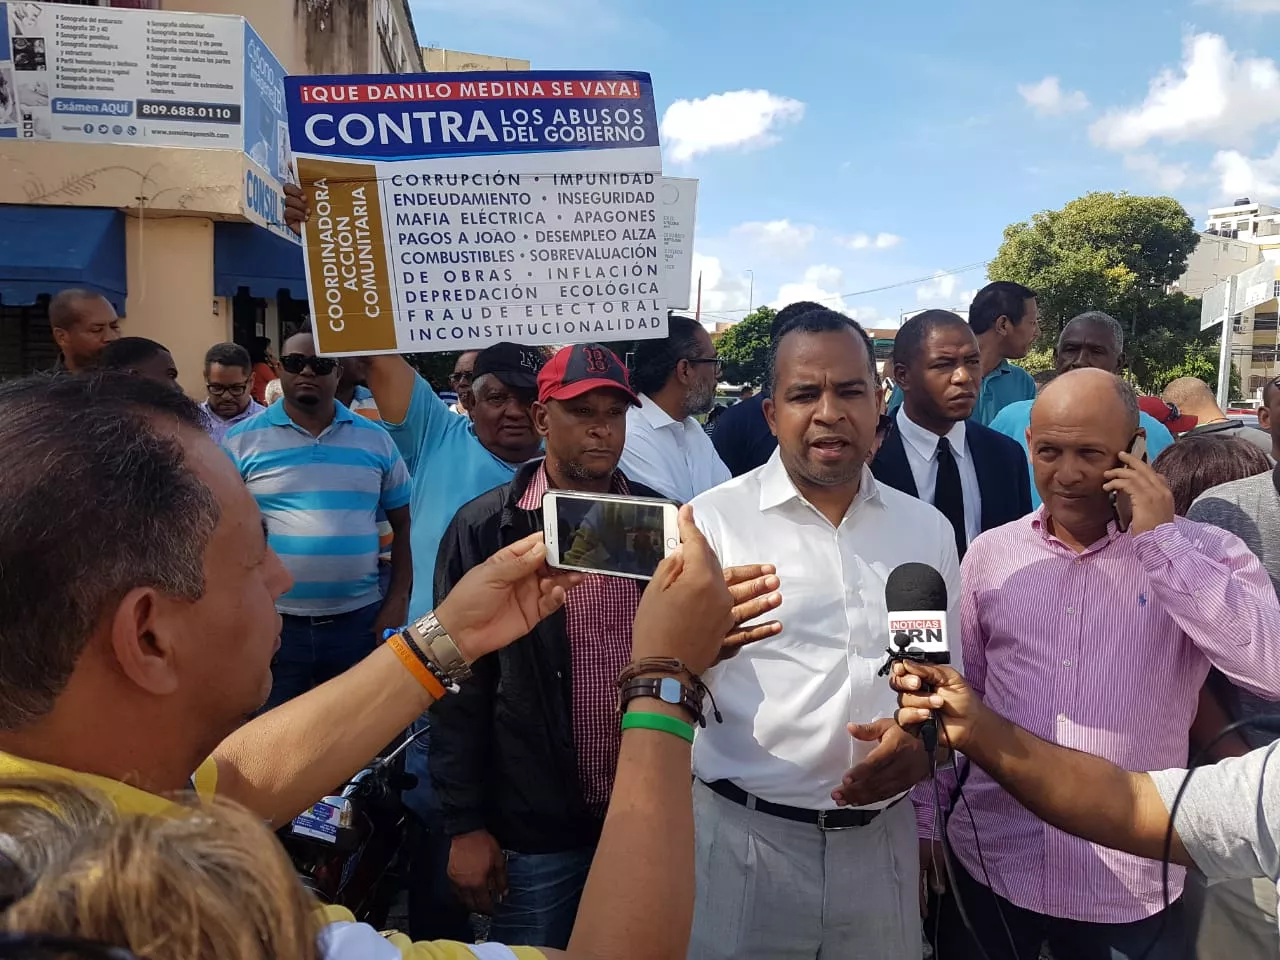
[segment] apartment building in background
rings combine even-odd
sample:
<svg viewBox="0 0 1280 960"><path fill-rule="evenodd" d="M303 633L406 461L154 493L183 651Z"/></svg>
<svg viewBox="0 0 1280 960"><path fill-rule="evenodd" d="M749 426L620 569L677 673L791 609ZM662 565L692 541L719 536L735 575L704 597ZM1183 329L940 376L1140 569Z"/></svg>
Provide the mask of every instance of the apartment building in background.
<svg viewBox="0 0 1280 960"><path fill-rule="evenodd" d="M1189 259L1187 270L1174 287L1190 296L1199 297L1204 291L1232 275L1238 275L1266 263L1274 264L1280 272L1280 208L1242 198L1229 206L1210 208L1200 244ZM1246 398L1258 399L1265 384L1280 374L1278 337L1280 333L1280 273L1270 271L1271 297L1232 316L1232 360L1239 373L1242 391Z"/></svg>
<svg viewBox="0 0 1280 960"><path fill-rule="evenodd" d="M425 69L430 72L522 71L528 71L532 64L527 60L443 49L436 47L426 47L421 50Z"/></svg>
<svg viewBox="0 0 1280 960"><path fill-rule="evenodd" d="M48 298L69 287L88 287L106 295L124 318L124 333L156 339L172 349L187 391L203 393L202 359L209 344L268 335L276 345L308 315L300 245L282 225L282 183L292 175L282 87L285 74L415 73L424 69L408 0L113 0L91 3L0 2L0 378L52 366L56 357L47 322Z"/></svg>

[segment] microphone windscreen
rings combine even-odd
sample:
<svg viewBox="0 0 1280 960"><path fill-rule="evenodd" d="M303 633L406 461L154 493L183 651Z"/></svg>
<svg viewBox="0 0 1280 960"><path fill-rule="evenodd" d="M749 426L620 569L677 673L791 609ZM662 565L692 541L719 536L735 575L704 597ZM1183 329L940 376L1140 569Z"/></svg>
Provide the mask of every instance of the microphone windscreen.
<svg viewBox="0 0 1280 960"><path fill-rule="evenodd" d="M945 582L939 571L927 564L913 562L900 565L892 570L887 578L885 590L886 607L888 611L945 611L948 607L948 594Z"/></svg>

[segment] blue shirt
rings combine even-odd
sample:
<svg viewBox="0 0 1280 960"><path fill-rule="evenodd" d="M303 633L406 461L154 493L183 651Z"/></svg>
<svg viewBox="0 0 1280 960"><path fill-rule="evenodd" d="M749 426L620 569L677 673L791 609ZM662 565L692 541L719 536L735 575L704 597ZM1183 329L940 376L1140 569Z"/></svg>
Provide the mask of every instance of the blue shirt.
<svg viewBox="0 0 1280 960"><path fill-rule="evenodd" d="M1033 399L1005 406L988 427L1017 441L1028 455L1028 469L1031 470L1030 456L1026 440L1026 432L1030 424ZM1174 438L1165 426L1144 412L1140 412L1140 425L1145 428L1149 463L1154 460L1165 448L1173 444ZM1031 493L1033 509L1038 509L1043 503L1035 484L1034 471L1031 475Z"/></svg>
<svg viewBox="0 0 1280 960"><path fill-rule="evenodd" d="M402 424L382 422L407 463L412 479L411 542L415 570L409 613L411 623L432 610L434 573L439 546L445 531L460 507L486 492L511 480L519 465L506 462L488 451L476 437L470 419L454 414L420 375L416 380L409 409Z"/></svg>
<svg viewBox="0 0 1280 960"><path fill-rule="evenodd" d="M1031 375L1021 368L1003 359L1000 364L984 377L971 419L983 425L990 426L998 414L1009 405L1021 401L1034 400L1036 396L1036 385ZM903 392L896 385L887 407L891 413L903 403Z"/></svg>
<svg viewBox="0 0 1280 960"><path fill-rule="evenodd" d="M276 602L280 613L299 616L330 616L358 609L380 600L378 577L379 534L376 519L378 509L393 510L410 504L409 473L389 434L379 425L355 414L337 401L334 421L317 438L291 420L282 401L228 431L223 443L266 519L269 542L295 580L293 588Z"/></svg>

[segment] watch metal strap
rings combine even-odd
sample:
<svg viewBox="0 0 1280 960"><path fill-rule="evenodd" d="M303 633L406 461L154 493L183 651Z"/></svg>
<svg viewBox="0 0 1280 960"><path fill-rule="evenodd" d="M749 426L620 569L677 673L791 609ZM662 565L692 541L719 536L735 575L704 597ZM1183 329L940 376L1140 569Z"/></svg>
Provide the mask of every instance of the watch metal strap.
<svg viewBox="0 0 1280 960"><path fill-rule="evenodd" d="M440 624L433 611L413 623L406 629L406 633L423 654L439 669L451 686L471 677L471 669L455 642Z"/></svg>

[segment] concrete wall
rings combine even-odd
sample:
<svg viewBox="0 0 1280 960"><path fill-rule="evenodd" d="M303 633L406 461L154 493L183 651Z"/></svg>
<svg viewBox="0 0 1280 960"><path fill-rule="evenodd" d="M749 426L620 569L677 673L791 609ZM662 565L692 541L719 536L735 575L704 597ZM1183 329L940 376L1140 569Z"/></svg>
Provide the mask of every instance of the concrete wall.
<svg viewBox="0 0 1280 960"><path fill-rule="evenodd" d="M139 218L131 216L126 223L126 245L128 294L124 335L149 337L167 346L176 360L182 386L191 396L204 397L203 357L210 345L231 339L231 312L223 299L216 315L213 288L214 222L204 217Z"/></svg>
<svg viewBox="0 0 1280 960"><path fill-rule="evenodd" d="M530 69L530 61L527 60L435 48L424 48L422 52L427 72L512 71L525 71Z"/></svg>

